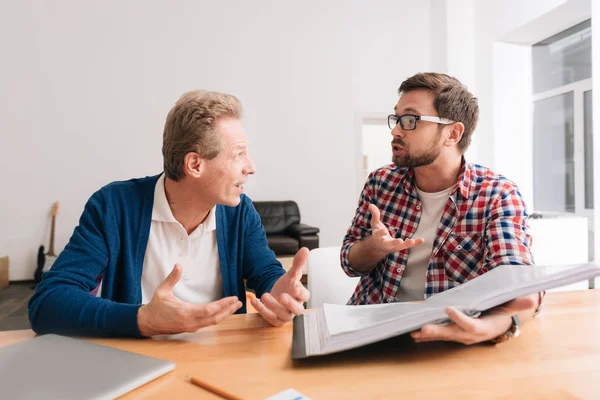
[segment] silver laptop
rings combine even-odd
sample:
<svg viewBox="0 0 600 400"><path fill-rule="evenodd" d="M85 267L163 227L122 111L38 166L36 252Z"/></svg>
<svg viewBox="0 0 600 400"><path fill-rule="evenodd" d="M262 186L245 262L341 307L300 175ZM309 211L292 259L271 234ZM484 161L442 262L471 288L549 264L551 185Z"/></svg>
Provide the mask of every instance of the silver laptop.
<svg viewBox="0 0 600 400"><path fill-rule="evenodd" d="M122 395L174 369L176 364L169 361L133 353L58 335L49 334L0 348L0 397L8 399L111 399Z"/></svg>

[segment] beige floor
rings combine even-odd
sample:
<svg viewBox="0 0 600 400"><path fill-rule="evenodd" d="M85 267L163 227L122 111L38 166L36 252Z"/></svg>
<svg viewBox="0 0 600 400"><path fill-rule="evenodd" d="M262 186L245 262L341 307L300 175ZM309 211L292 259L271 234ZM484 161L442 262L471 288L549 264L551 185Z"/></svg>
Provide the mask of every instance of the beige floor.
<svg viewBox="0 0 600 400"><path fill-rule="evenodd" d="M282 264L283 268L287 271L291 268L293 261L294 256L281 256L276 258Z"/></svg>
<svg viewBox="0 0 600 400"><path fill-rule="evenodd" d="M284 269L287 271L292 267L294 257L292 256L286 256L284 257L277 257L277 260L280 261ZM306 285L307 283L307 273L308 275L307 265L304 265L303 270L303 275L301 281L302 283Z"/></svg>

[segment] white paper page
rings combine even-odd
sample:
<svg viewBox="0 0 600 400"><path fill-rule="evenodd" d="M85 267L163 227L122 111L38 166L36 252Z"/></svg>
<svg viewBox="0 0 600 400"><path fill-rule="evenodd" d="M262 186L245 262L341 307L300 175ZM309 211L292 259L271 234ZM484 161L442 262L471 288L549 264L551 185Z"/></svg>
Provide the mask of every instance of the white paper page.
<svg viewBox="0 0 600 400"><path fill-rule="evenodd" d="M496 303L501 299L508 301L517 297L587 279L600 274L600 268L594 264L580 264L569 266L539 266L509 265L499 266L484 274L459 286L435 295L425 300L425 304L432 306L456 306L467 309L484 311L491 303Z"/></svg>
<svg viewBox="0 0 600 400"><path fill-rule="evenodd" d="M443 308L430 308L401 318L396 320L391 320L380 325L372 326L358 331L348 332L329 337L330 339L323 348L324 352L328 353L357 347L400 335L401 334L410 332L419 328L426 323L430 323L436 320L442 319L446 316Z"/></svg>
<svg viewBox="0 0 600 400"><path fill-rule="evenodd" d="M351 306L343 305L324 304L323 309L329 335L333 335L365 329L369 327L381 325L384 322L392 320L401 320L409 315L419 313L431 308L423 303L394 303L390 304L366 305Z"/></svg>
<svg viewBox="0 0 600 400"><path fill-rule="evenodd" d="M269 397L264 400L311 400L310 398L302 394L296 390L292 388L283 391L273 396Z"/></svg>

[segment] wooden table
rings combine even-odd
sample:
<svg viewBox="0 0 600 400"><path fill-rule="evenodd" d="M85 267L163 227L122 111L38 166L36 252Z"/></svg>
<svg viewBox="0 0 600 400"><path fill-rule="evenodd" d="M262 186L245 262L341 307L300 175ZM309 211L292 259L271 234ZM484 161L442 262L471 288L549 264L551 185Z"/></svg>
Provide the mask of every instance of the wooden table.
<svg viewBox="0 0 600 400"><path fill-rule="evenodd" d="M502 398L507 399L600 398L600 290L548 293L544 312L524 326L521 337L496 346L488 345L466 346L448 343L433 343L415 344L406 336L338 354L292 362L290 356L292 324L277 328L267 326L258 314L233 316L217 326L205 329L193 334L177 335L168 340L95 339L90 341L121 349L171 360L178 364L174 371L127 394L124 398L218 398L185 381L186 375L194 375L245 398L262 399L291 387L314 399L367 399L430 398L441 399ZM35 335L29 331L0 332L0 346L31 338Z"/></svg>

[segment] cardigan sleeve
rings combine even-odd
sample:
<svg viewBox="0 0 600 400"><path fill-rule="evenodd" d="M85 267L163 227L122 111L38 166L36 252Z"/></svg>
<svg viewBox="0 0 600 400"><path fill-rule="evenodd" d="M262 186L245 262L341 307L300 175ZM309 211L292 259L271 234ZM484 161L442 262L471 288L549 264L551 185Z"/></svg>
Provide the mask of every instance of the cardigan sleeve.
<svg viewBox="0 0 600 400"><path fill-rule="evenodd" d="M59 256L50 270L44 274L43 279L37 286L35 292L29 302L29 319L33 330L39 334L51 333L82 336L115 337L140 337L137 321L137 315L140 305L119 303L106 299L96 297L90 293L97 285L96 280L106 268L108 263L108 246L106 238L116 229L116 223L101 189L88 200L78 225L64 250Z"/></svg>
<svg viewBox="0 0 600 400"><path fill-rule="evenodd" d="M247 280L247 286L255 291L257 298L270 291L275 283L285 272L281 264L276 258L274 252L269 248L265 232L258 213L249 199L245 198L245 207L243 229L244 244L243 249L243 260L244 276Z"/></svg>

